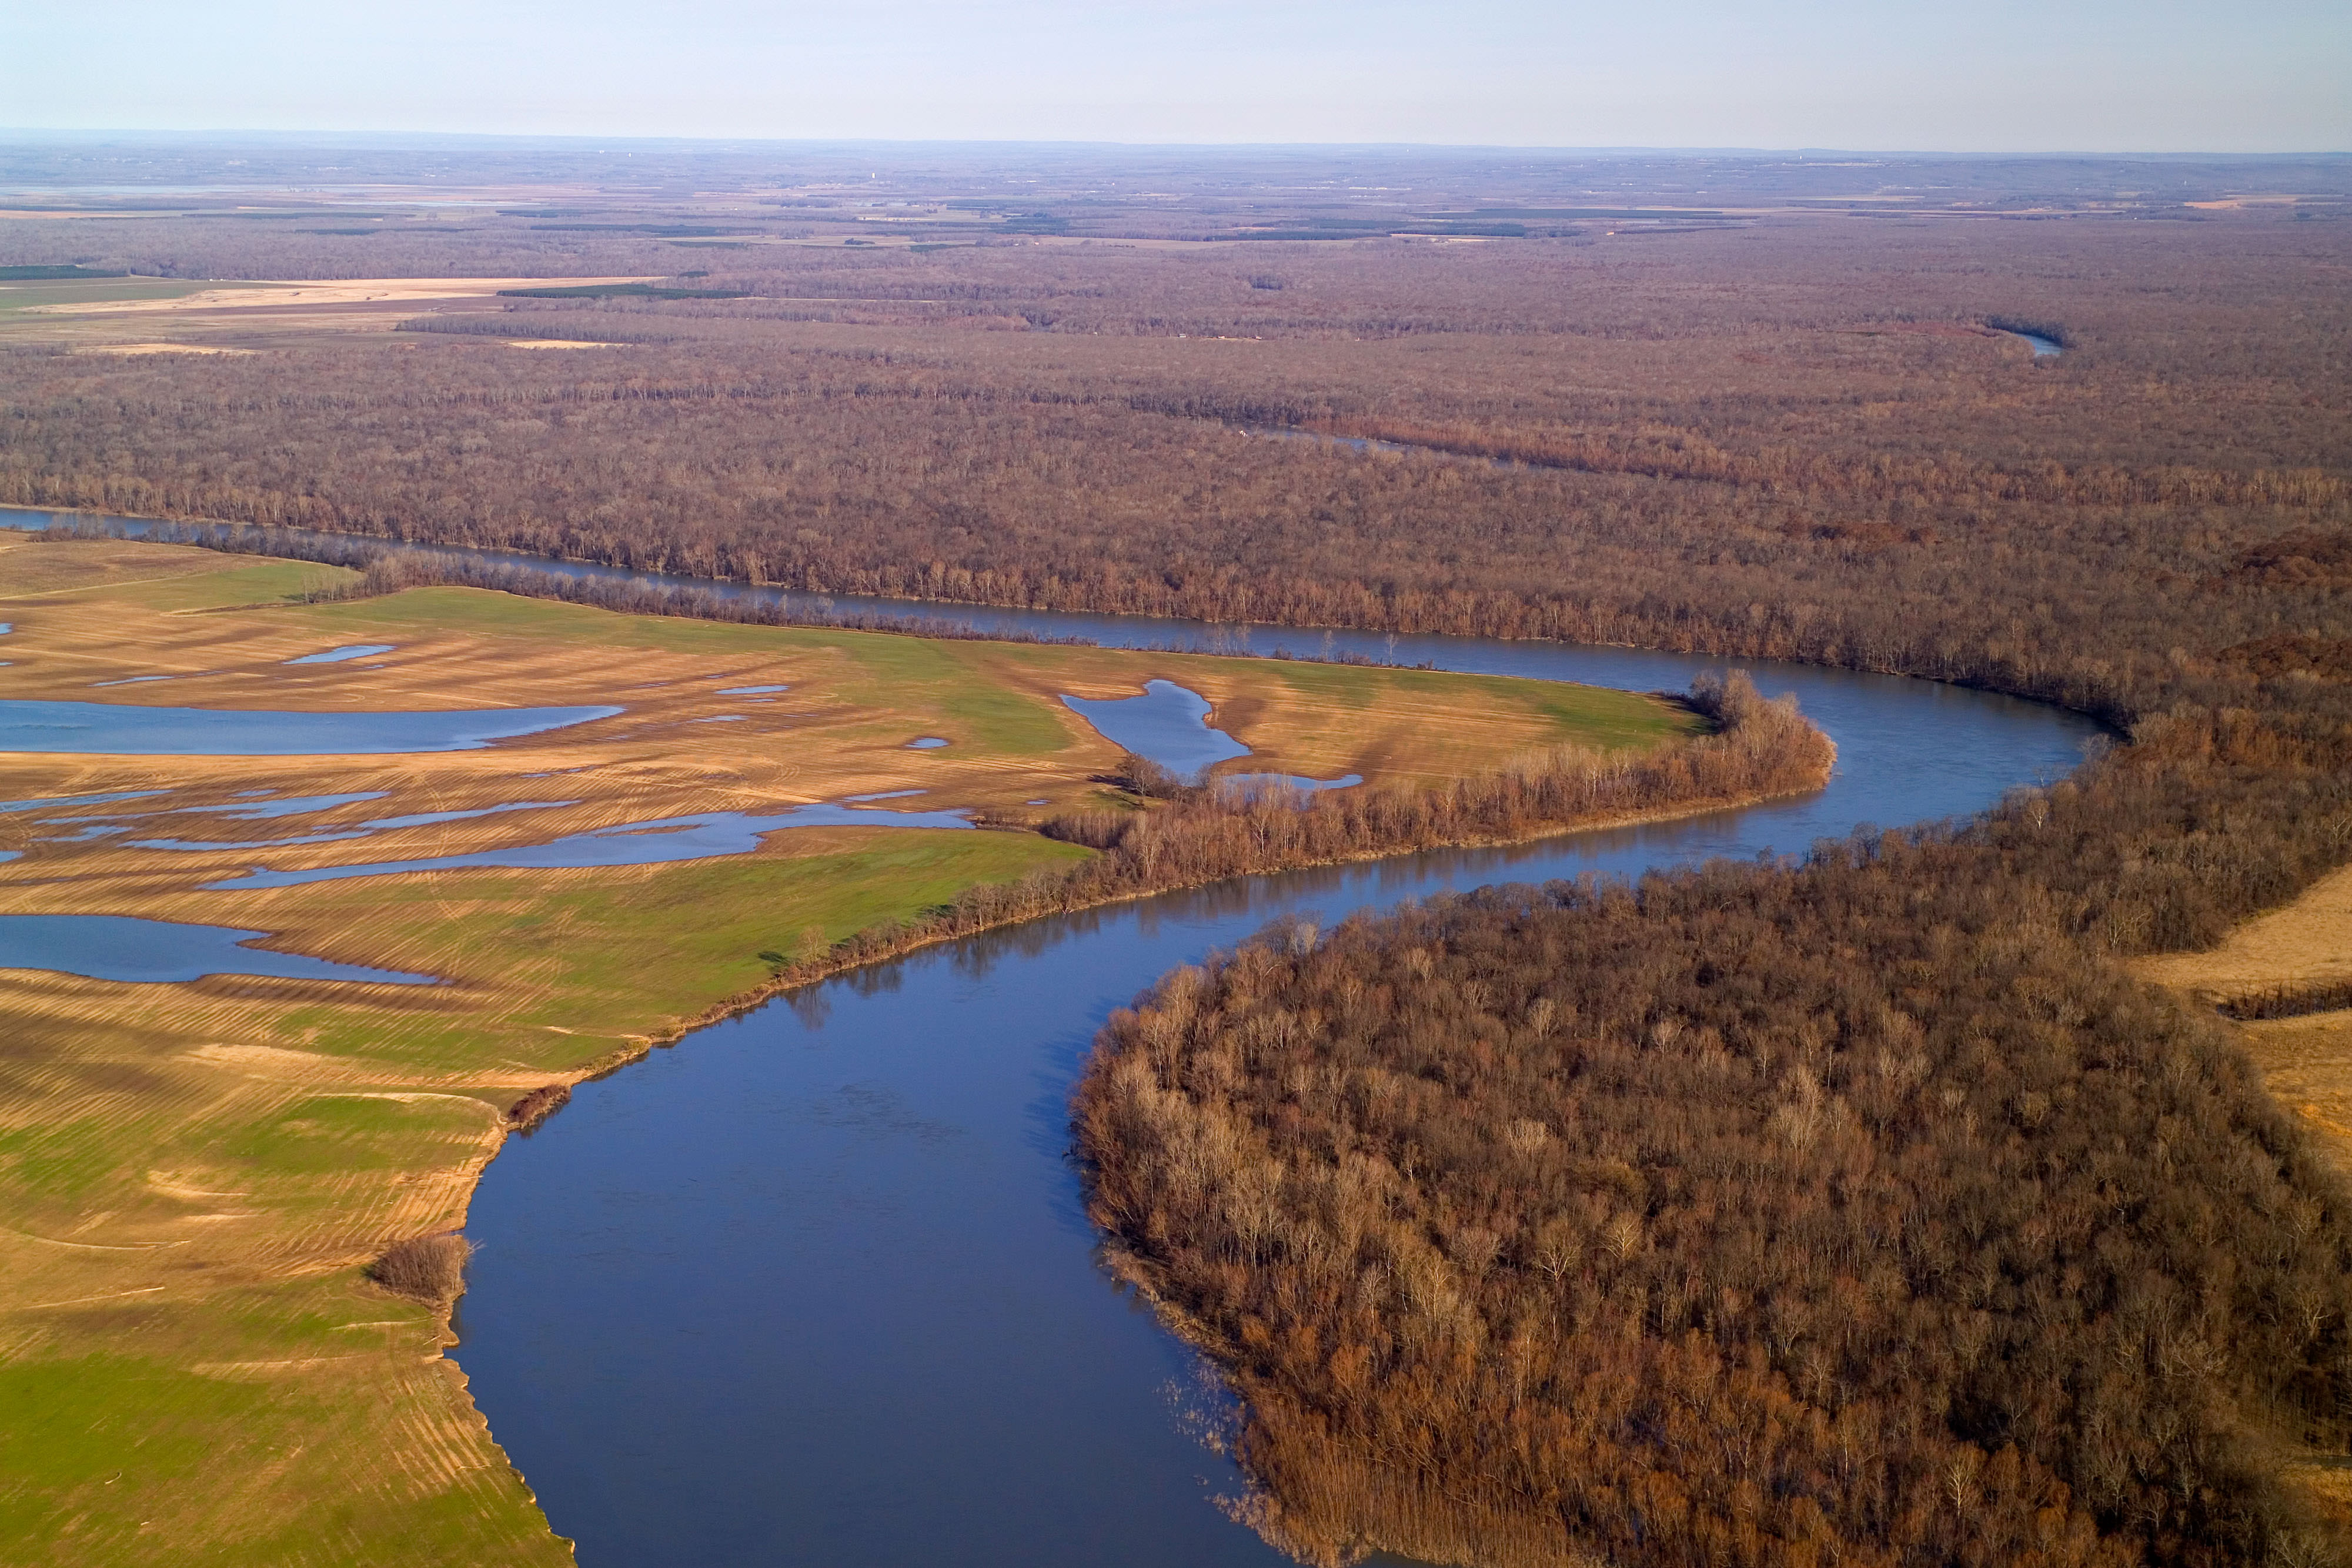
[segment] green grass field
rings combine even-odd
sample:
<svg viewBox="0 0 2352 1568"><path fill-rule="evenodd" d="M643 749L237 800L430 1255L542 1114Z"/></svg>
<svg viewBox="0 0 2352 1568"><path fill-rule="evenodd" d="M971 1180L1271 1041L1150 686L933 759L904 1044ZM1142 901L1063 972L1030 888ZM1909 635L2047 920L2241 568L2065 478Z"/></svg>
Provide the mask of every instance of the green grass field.
<svg viewBox="0 0 2352 1568"><path fill-rule="evenodd" d="M1263 754L1235 767L1259 768L1275 761L1338 762L1382 720L1430 762L1491 766L1509 752L1570 741L1606 749L1655 745L1704 729L1693 714L1642 695L1591 686L1444 672L1022 643L934 640L814 628L743 626L684 619L620 616L590 608L467 590L425 588L386 598L306 608L304 616L348 641L387 640L420 629L578 646L641 648L702 658L785 651L823 652L846 665L837 695L875 710L905 710L919 704L940 720L967 727L971 741L1014 756L1044 756L1066 743L1055 694L1090 684L1109 694L1140 689L1142 679L1163 674L1200 690L1218 705L1216 722Z"/></svg>
<svg viewBox="0 0 2352 1568"><path fill-rule="evenodd" d="M115 592L145 608L165 612L238 608L299 601L306 594L321 591L355 580L359 574L346 568L308 562L268 560L214 572L116 589Z"/></svg>

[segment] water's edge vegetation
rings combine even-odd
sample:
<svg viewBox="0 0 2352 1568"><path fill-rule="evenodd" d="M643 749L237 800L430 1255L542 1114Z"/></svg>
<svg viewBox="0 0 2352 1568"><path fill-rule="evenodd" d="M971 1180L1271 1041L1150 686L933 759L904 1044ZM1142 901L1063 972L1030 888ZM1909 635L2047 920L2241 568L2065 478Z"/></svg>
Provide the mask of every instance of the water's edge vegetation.
<svg viewBox="0 0 2352 1568"><path fill-rule="evenodd" d="M1243 793L1203 787L1147 811L1078 811L1046 820L1042 833L1099 852L1066 868L1034 873L1016 883L978 884L921 919L871 927L828 945L813 936L798 954L768 954L774 967L768 981L647 1038L647 1044L597 1064L583 1076L600 1075L700 1029L826 977L992 929L1234 878L1384 858L1433 849L1487 845L1727 810L1822 788L1834 764L1836 746L1788 700L1765 700L1744 674L1695 683L1687 700L1717 726L1716 733L1644 755L1617 756L1572 746L1525 758L1502 770L1431 789L1395 785L1325 793L1274 789Z"/></svg>

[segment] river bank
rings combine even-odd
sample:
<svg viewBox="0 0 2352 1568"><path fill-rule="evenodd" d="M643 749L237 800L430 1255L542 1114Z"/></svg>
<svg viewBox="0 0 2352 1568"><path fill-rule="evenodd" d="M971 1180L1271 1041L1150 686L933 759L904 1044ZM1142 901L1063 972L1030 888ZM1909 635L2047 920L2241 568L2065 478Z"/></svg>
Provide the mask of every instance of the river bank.
<svg viewBox="0 0 2352 1568"><path fill-rule="evenodd" d="M428 849L464 849L537 822L643 821L650 805L730 804L791 786L832 795L919 786L1011 810L1038 793L1082 806L1116 758L1053 694L1134 690L1147 674L1181 673L1279 766L1326 774L1351 763L1376 724L1405 727L1375 771L1391 779L1507 757L1580 711L1599 736L1673 737L1690 716L1643 697L1444 674L1152 654L614 618L595 611L438 589L402 599L299 603L300 580L250 558L207 556L177 576L155 570L156 547L15 542L11 551L149 551L9 607L12 691L33 696L164 673L175 704L416 709L488 680L504 701L612 689L629 714L459 750L390 758L8 757L9 798L53 803L0 820L27 848L8 868L21 906L98 913L140 899L161 915L227 922L308 952L383 959L445 984L352 987L234 974L164 986L12 973L16 1046L58 1090L0 1108L16 1354L0 1372L26 1421L102 1421L169 1461L121 1470L120 1445L46 1448L20 1482L39 1503L26 1528L78 1520L71 1536L9 1533L12 1560L102 1551L121 1560L247 1561L277 1549L244 1521L268 1517L315 1537L329 1512L358 1519L362 1539L410 1541L419 1559L555 1560L562 1550L486 1432L433 1310L384 1296L359 1270L388 1240L456 1225L519 1105L586 1062L645 1049L648 1026L731 998L811 926L831 939L920 918L976 883L1012 883L1091 852L1032 832L795 829L753 855L571 873L508 869L210 890L222 867L361 854L383 833L425 834ZM788 685L792 708L838 715L835 727L690 727L717 708L754 713L743 685ZM177 849L131 846L141 813L182 811ZM159 1408L204 1441L170 1448L144 1425ZM1067 754L1019 763L1033 717ZM350 842L268 846L298 824ZM989 697L988 669L1027 692L1017 706ZM316 662L315 652L390 647L383 658ZM908 735L954 736L945 749L908 750ZM525 793L535 810L494 815ZM65 842L96 825L116 837ZM248 828L238 813L286 811ZM57 813L101 819L57 829Z"/></svg>
<svg viewBox="0 0 2352 1568"><path fill-rule="evenodd" d="M1442 850L1479 850L1517 846L1562 836L1663 824L1728 812L1811 792L1827 785L1834 762L1834 745L1822 737L1822 754L1812 776L1785 788L1694 799L1681 804L1549 821L1519 832L1444 838L1439 841L1364 848L1207 876L1141 884L1128 890L1063 898L1015 912L982 910L935 916L914 928L879 928L855 934L842 944L850 952L793 965L753 988L714 1005L695 1017L646 1036L644 1048L582 1071L572 1082L605 1076L656 1049L677 1044L688 1035L763 1007L816 984L921 951L1043 918L1086 913L1223 881L1233 875L1258 876L1353 865Z"/></svg>
<svg viewBox="0 0 2352 1568"><path fill-rule="evenodd" d="M483 1383L474 1362L488 1343L472 1338L465 1368L434 1359L442 1331L423 1309L392 1308L408 1328L362 1327L387 1318L383 1297L358 1281L356 1265L369 1255L367 1240L456 1222L467 1201L479 1212L489 1190L473 1186L493 1149L506 1149L495 1171L571 1142L579 1103L551 1122L527 1145L502 1144L509 1107L586 1061L611 1061L646 1051L646 1021L665 1010L691 1017L693 1006L647 1005L647 986L675 995L680 985L706 985L811 918L802 911L873 876L887 877L897 894L888 907L849 905L816 918L840 935L894 920L912 923L929 904L950 902L969 873L943 864L916 865L914 840L964 841L983 847L1020 843L1024 836L1005 834L899 835L907 848L862 852L824 836L823 829L793 857L791 901L778 904L772 861L599 873L596 888L574 890L551 904L530 879L479 872L462 900L424 886L379 933L402 933L416 969L437 974L510 974L530 979L530 994L498 1003L492 1019L464 1022L445 1009L383 1009L322 1029L324 997L294 998L247 983L204 982L206 1034L222 1040L270 1041L225 1053L160 1054L155 1038L91 1033L89 1005L73 987L47 987L60 1030L27 1035L53 1052L71 1049L74 1071L100 1075L135 1066L212 1093L234 1084L242 1101L211 1103L210 1117L252 1125L256 1154L266 1161L309 1150L321 1138L380 1162L386 1149L416 1134L403 1120L427 1117L443 1149L434 1178L404 1188L397 1206L360 1214L350 1234L322 1228L300 1258L299 1290L290 1295L266 1272L212 1274L253 1295L236 1329L214 1322L182 1292L166 1292L159 1303L142 1301L150 1283L128 1277L111 1289L131 1292L121 1308L98 1303L77 1310L109 1315L131 1309L176 1327L167 1337L144 1341L167 1351L163 1362L139 1362L111 1382L84 1365L50 1392L33 1391L33 1407L71 1397L75 1408L131 1409L162 1385L197 1404L216 1397L210 1371L189 1382L175 1366L174 1343L205 1367L287 1366L285 1390L310 1389L285 1411L312 1410L299 1440L311 1455L346 1453L355 1429L332 1387L356 1375L383 1397L370 1408L400 1413L401 1430L434 1433L425 1450L388 1447L383 1460L416 1479L368 1493L372 1533L411 1531L426 1514L442 1523L416 1537L470 1552L493 1540L517 1560L530 1560L547 1538L530 1495L550 1499L551 1511L573 1508L561 1461L548 1461L553 1490L539 1483L540 1458L525 1460L533 1483L526 1491L498 1456L467 1391L481 1392L502 1442L509 1427L526 1431L530 1415L491 1401L503 1385L495 1372ZM802 987L786 1009L760 1009L705 1032L708 1040L782 1012L794 1020L905 974L986 951L1022 951L1075 930L1115 931L1159 925L1184 909L1248 909L1267 887L1393 890L1401 877L1428 884L1421 867L1448 867L1438 877L1565 873L1716 852L1749 853L1770 843L1792 850L1865 818L1904 819L1979 809L2009 785L2069 765L2090 726L2030 705L1899 680L1781 666L1765 672L1772 690L1790 689L1844 742L1838 770L1822 792L1736 810L1577 834L1505 848L1446 851L1266 877L1241 877L1209 888L1029 920ZM1361 639L1393 664L1411 657L1559 679L1593 678L1640 692L1681 685L1717 667L1714 662L1635 653L1510 643L1385 647L1381 639ZM216 1236L227 1236L255 1208L289 1202L290 1192L257 1181L254 1167L214 1174L193 1146L148 1154L167 1186L142 1200L153 1211L153 1245L171 1245L192 1212ZM272 613L306 628L278 656L305 659L318 648L390 644L415 648L420 629L399 599L293 606ZM467 612L466 636L506 635L530 625L556 637L564 659L596 658L593 638L565 643L572 622L610 623L600 612L435 589L454 607L478 603L499 613ZM698 658L754 640L804 641L835 634L665 621L632 623L686 674ZM315 1471L273 1469L248 1451L250 1478L276 1490L267 1503L249 1499L241 1514L265 1506L298 1521L345 1495ZM981 1035L969 1004L932 1025L965 1039L991 1039L1017 1056L1027 1027L1040 1019L1038 996L1026 993ZM1253 680L1458 682L1462 676L1254 661L1245 666ZM898 658L941 656L1062 660L1066 651L886 638L874 644ZM350 930L363 882L281 889L257 895L277 900L319 900L320 930ZM1157 1448L1171 1427L1155 1395L1139 1428L1133 1410L1117 1418L1105 1451L1130 1455ZM499 1239L485 1252L474 1295L458 1310L457 1333L469 1335L499 1310L482 1288L516 1252L511 1239ZM1091 963L1057 985L1058 997L1091 1009L1125 999L1099 989L1119 968ZM905 735L940 728L932 719L911 716L888 741L894 768L974 755L968 744L933 754L898 748ZM1246 632L1153 625L1118 629L1135 641L1163 643L1178 636L1244 642ZM51 1250L44 1280L68 1260L84 1274L97 1260L135 1274L141 1254ZM855 1094L824 1115L884 1133L899 1123ZM496 750L455 754L461 764L540 771L573 766L579 758L505 761ZM1348 765L1347 754L1308 751L1282 756L1281 767L1325 776ZM384 679L354 662L299 666L303 680ZM384 1359L337 1360L338 1346L353 1333L383 1337ZM191 608L222 603L222 591L168 585L139 587L139 593L173 592ZM762 681L738 659L707 666L713 688ZM1186 681L1216 697L1220 713L1238 713L1241 691L1220 687L1206 674L1187 673ZM607 1083L635 1086L664 1061L703 1057L698 1051L665 1053ZM1160 1366L1166 1354L1150 1335L1120 1362L1130 1368ZM1078 1334L1099 1307L1095 1276L1087 1271L1084 1300L1072 1302ZM69 1284L39 1297L46 1303L108 1295L103 1281L94 1290ZM207 1517L205 1540L240 1542L231 1516ZM635 912L648 906L694 911L659 930ZM75 1488L102 1507L113 1500L98 1474ZM229 622L215 610L176 624L225 632ZM1359 733L1362 719L1331 707L1335 736ZM1173 1541L1195 1534L1196 1495L1189 1498ZM709 987L706 1008L745 989L738 980ZM1193 1458L1178 1457L1171 1473L1164 1453L1148 1468L1155 1474L1186 1473ZM299 1305L300 1333L273 1306L255 1315L260 1302ZM1048 1194L1032 1215L1066 1213L1069 1204ZM124 1490L121 1503L151 1518L154 1505ZM231 574L277 569L216 557ZM604 956L616 941L628 948L629 961L616 967ZM1644 845L1639 860L1622 861L1608 845ZM305 1032L289 1038L279 1030L288 1016L305 1018ZM355 781L321 779L305 790L350 789ZM977 1407L942 1416L950 1426L970 1427ZM238 1192L229 1204L172 1193ZM982 1359L1007 1360L1005 1347L980 1345L972 1353ZM422 1472L409 1469L418 1451L443 1456ZM354 1122L347 1103L384 1107ZM579 1098L595 1106L605 1086L584 1087ZM719 928L706 928L713 914L740 909ZM428 1475L463 1476L456 1486L423 1479ZM143 1343L116 1328L110 1343ZM51 1235L74 1236L71 1220L51 1230ZM93 680L139 671L92 671ZM470 799L436 803L471 810ZM146 1235L121 1238L132 1245L151 1244ZM64 793L45 785L22 794ZM1227 1528L1213 1510L1205 1517L1220 1530ZM194 1538L177 1540L183 1561ZM1352 646L1345 637L1333 639L1339 653ZM1151 977L1138 972L1128 992ZM288 1496L289 1480L309 1493ZM854 1491L863 1482L835 1475ZM658 667L644 674L675 679ZM178 1487L174 1495L210 1495ZM1040 692L1066 689L1058 680Z"/></svg>
<svg viewBox="0 0 2352 1568"><path fill-rule="evenodd" d="M1223 1417L1188 1354L1105 1274L1067 1164L1065 1094L1099 1021L1163 972L1281 920L1331 926L1356 911L1491 883L1616 873L1809 843L1832 812L1853 821L1853 769L1873 770L1869 736L1843 734L1841 804L1815 796L1705 817L1258 877L1003 928L812 984L577 1091L566 1109L487 1171L467 1223L484 1247L457 1319L457 1359L496 1434L584 1563L909 1562L1271 1564L1282 1559L1213 1504L1244 1489L1224 1457L1199 1446Z"/></svg>

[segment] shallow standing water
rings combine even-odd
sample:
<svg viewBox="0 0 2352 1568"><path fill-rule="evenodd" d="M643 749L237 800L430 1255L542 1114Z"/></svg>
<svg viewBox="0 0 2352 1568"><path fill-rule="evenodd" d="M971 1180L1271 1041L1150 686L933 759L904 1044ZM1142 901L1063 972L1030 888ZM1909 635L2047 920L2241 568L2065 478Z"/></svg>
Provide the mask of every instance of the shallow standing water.
<svg viewBox="0 0 2352 1568"><path fill-rule="evenodd" d="M1197 693L1170 681L1155 678L1145 683L1144 695L1124 698L1086 699L1065 695L1060 700L1109 741L1172 772L1184 782L1197 784L1206 770L1217 763L1251 754L1251 747L1207 723L1213 706Z"/></svg>
<svg viewBox="0 0 2352 1568"><path fill-rule="evenodd" d="M624 709L612 706L394 712L267 711L168 707L69 701L0 700L0 752L147 756L380 755L480 749L493 740L539 733L619 715Z"/></svg>
<svg viewBox="0 0 2352 1568"><path fill-rule="evenodd" d="M1297 912L1325 920L1454 888L1802 849L1865 822L1897 824L1979 810L2010 787L2063 774L2095 727L2047 707L1932 684L1745 661L1768 695L1791 689L1841 744L1839 774L1821 795L1716 817L1244 881L1016 928L887 964L709 1029L576 1094L534 1137L510 1143L479 1186L467 1228L480 1244L456 1351L491 1427L587 1568L771 1564L1241 1565L1285 1561L1209 1501L1239 1487L1232 1469L1189 1437L1169 1394L1192 1382L1192 1358L1100 1273L1066 1154L1066 1091L1101 1019L1166 969ZM1619 649L1243 627L836 599L831 606L1135 644L1331 653L1640 689L1676 688L1724 662Z"/></svg>
<svg viewBox="0 0 2352 1568"><path fill-rule="evenodd" d="M309 956L247 946L271 938L270 932L132 917L92 915L0 915L0 967L54 970L104 979L135 982L186 981L220 974L407 985L438 984L436 977L339 963Z"/></svg>

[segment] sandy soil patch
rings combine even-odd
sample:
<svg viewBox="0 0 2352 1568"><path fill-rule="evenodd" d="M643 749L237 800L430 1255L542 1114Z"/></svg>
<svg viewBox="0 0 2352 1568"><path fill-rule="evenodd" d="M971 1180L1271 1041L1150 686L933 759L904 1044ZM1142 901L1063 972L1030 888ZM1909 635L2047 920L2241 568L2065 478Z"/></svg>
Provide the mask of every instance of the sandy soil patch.
<svg viewBox="0 0 2352 1568"><path fill-rule="evenodd" d="M2144 978L2216 1000L2252 993L2352 977L2352 867L2346 867L2320 880L2289 905L2242 925L2221 945L2209 952L2164 956L2137 961L2133 967Z"/></svg>
<svg viewBox="0 0 2352 1568"><path fill-rule="evenodd" d="M259 351L247 349L156 341L93 345L75 350L76 353L122 356L150 354L250 355Z"/></svg>
<svg viewBox="0 0 2352 1568"><path fill-rule="evenodd" d="M395 305L494 296L503 289L571 287L659 281L652 277L562 278L394 278L312 281L276 281L201 291L173 299L69 303L26 308L23 313L58 316L129 313L192 312L236 308L369 304Z"/></svg>

